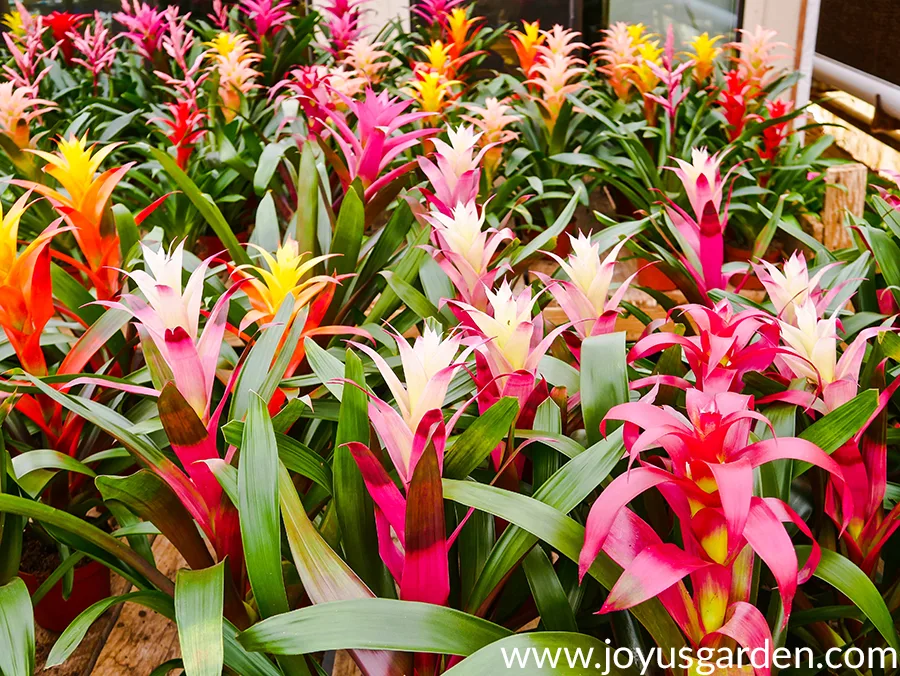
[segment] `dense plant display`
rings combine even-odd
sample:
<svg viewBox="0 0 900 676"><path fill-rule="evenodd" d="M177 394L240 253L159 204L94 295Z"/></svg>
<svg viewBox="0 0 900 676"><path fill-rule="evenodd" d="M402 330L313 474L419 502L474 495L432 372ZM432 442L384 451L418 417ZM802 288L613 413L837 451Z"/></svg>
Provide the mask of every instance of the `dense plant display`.
<svg viewBox="0 0 900 676"><path fill-rule="evenodd" d="M863 218L846 218L854 245L831 252L803 228L804 217L822 210L829 136L804 146L803 112L785 98L796 77L780 66L786 49L769 30L745 31L737 43L703 33L685 46L638 25L613 24L593 47L562 26L489 26L460 0L419 2L409 32L397 22L375 32L358 0L328 0L317 14L279 0L242 0L201 17L132 0L113 15L31 14L20 4L7 18L0 106L3 188L0 222L0 360L0 674L18 676L34 672L34 621L60 632L46 664L64 664L105 610L129 601L176 620L182 657L153 673L327 674L334 650L347 650L363 674L487 674L517 665L529 673L636 673L641 655L658 648L658 673L772 673L774 667L727 663L739 649L771 658L781 647L840 657L856 649L898 648L897 465L900 340L892 323L900 305L900 191L880 179ZM188 565L172 580L156 567L154 538L165 538ZM589 662L527 663L560 648L592 655ZM108 570L134 584L133 592L111 595Z"/></svg>

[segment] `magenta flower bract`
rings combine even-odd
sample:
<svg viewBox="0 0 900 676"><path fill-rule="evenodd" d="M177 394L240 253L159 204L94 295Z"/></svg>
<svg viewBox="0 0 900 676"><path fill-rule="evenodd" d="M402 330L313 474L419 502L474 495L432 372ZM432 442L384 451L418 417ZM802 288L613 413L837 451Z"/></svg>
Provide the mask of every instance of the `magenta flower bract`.
<svg viewBox="0 0 900 676"><path fill-rule="evenodd" d="M669 332L651 333L637 342L629 354L629 362L642 359L673 346L680 346L695 377L696 387L704 392L711 393L740 390L743 385L743 376L749 372L762 372L770 365L780 350L779 345L780 335L777 321L769 313L751 309L735 313L726 299L711 308L700 305L684 305L671 311L687 313L699 330L695 336L684 336ZM654 376L647 380L637 380L632 383L632 388L644 387L651 381L683 388L689 387L686 380L670 376Z"/></svg>
<svg viewBox="0 0 900 676"><path fill-rule="evenodd" d="M73 34L73 46L82 56L73 58L73 62L78 64L90 71L93 77L93 87L96 94L98 88L99 76L102 72L110 70L115 60L118 49L114 44L115 38L110 35L110 31L105 25L99 12L95 12L93 23L86 26L82 35Z"/></svg>
<svg viewBox="0 0 900 676"><path fill-rule="evenodd" d="M240 0L240 11L245 14L248 21L247 29L257 42L273 37L291 18L290 8L291 4L288 0Z"/></svg>
<svg viewBox="0 0 900 676"><path fill-rule="evenodd" d="M321 10L325 15L324 28L330 42L322 46L335 58L339 58L351 43L360 38L363 28L361 24L361 6L368 0L328 0L321 6Z"/></svg>
<svg viewBox="0 0 900 676"><path fill-rule="evenodd" d="M583 577L601 550L625 569L599 613L627 609L657 596L694 647L713 645L722 637L729 637L748 650L771 644L771 634L764 615L749 603L756 555L764 562L775 578L784 610L781 627L786 626L797 586L813 575L821 552L805 522L785 502L753 496L754 469L776 460L791 459L822 467L833 479L844 509L852 509L852 498L839 465L815 444L798 438L772 438L750 443L751 426L758 422L769 424L764 415L755 411L753 397L733 392L706 393L689 387L686 393L686 416L670 407L654 405L657 386L644 399L612 407L600 428L603 432L607 421L623 421L623 439L631 464L652 448L663 453L618 476L603 490L589 512L578 569ZM651 488L657 488L678 522L681 545L665 543L648 524L627 508L627 504ZM785 524L791 524L812 541L812 553L801 567ZM681 580L690 575L692 594Z"/></svg>
<svg viewBox="0 0 900 676"><path fill-rule="evenodd" d="M666 209L674 225L695 254L700 264L699 270L684 257L683 261L703 294L710 289L720 289L725 287L727 281L722 271L724 260L724 232L727 224L729 200L725 199L724 190L729 177L736 169L737 164L723 177L720 171L722 154L710 155L704 147L692 150L692 163L675 158L677 167L667 167L678 176L688 198L693 214L689 214L669 199Z"/></svg>
<svg viewBox="0 0 900 676"><path fill-rule="evenodd" d="M17 0L16 5L20 17L22 17L24 34L18 37L10 32L3 32L3 39L12 57L15 68L5 63L2 68L17 87L28 87L34 90L37 96L37 88L41 81L52 68L52 64L44 66L45 60L54 61L58 51L57 43L48 49L44 46L43 37L48 27L43 16L31 16L21 3Z"/></svg>
<svg viewBox="0 0 900 676"><path fill-rule="evenodd" d="M345 190L358 178L362 183L365 193L365 199L368 203L379 192L400 178L415 166L415 161L409 161L393 169L388 169L392 162L403 152L418 145L422 138L433 135L439 130L428 128L401 132L402 127L432 115L420 112L409 113L405 112L412 102L390 98L387 90L378 94L368 88L362 101L339 95L355 122L355 129L351 129L351 118L336 110L324 110L325 114L334 126L327 126L323 119L322 135L332 137L340 150L342 158L326 148L326 152L335 168Z"/></svg>
<svg viewBox="0 0 900 676"><path fill-rule="evenodd" d="M127 29L123 34L127 38L132 41L138 53L149 61L153 60L158 51L161 39L166 29L166 13L144 2L133 0L130 6L127 0L122 0L122 11L114 14L113 18L120 23Z"/></svg>

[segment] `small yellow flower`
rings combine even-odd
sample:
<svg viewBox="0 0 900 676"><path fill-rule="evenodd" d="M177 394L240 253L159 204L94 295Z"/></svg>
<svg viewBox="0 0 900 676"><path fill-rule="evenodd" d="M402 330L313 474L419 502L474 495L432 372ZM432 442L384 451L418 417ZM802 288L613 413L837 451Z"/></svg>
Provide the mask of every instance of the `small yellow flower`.
<svg viewBox="0 0 900 676"><path fill-rule="evenodd" d="M630 66L630 80L643 95L650 92L659 84L659 77L654 73L649 64L660 65L663 49L659 47L659 41L647 41L638 44L638 52L637 63Z"/></svg>
<svg viewBox="0 0 900 676"><path fill-rule="evenodd" d="M458 7L451 11L447 19L447 31L449 35L451 43L451 51L453 56L458 58L476 35L477 31L470 36L469 32L475 26L479 19L477 18L468 18L466 10L462 8Z"/></svg>
<svg viewBox="0 0 900 676"><path fill-rule="evenodd" d="M80 212L93 212L98 197L95 181L99 167L105 159L119 144L109 144L95 153L96 144L88 146L86 133L81 139L73 135L66 139L61 136L57 142L57 153L52 153L36 150L30 151L47 162L44 171L55 178L66 191L67 197L54 191L52 196L59 201L70 206Z"/></svg>
<svg viewBox="0 0 900 676"><path fill-rule="evenodd" d="M409 93L419 104L421 111L434 113L443 111L449 102L452 91L452 87L457 81L447 80L438 72L421 72L417 74L417 79L410 83Z"/></svg>
<svg viewBox="0 0 900 676"><path fill-rule="evenodd" d="M698 84L701 84L709 78L713 70L715 61L722 52L722 48L716 46L716 43L724 37L720 35L710 38L708 33L705 32L697 36L688 44L694 51L688 54L693 63L693 77Z"/></svg>
<svg viewBox="0 0 900 676"><path fill-rule="evenodd" d="M203 44L211 49L215 56L227 57L236 51L245 52L249 47L249 40L243 35L223 31L217 34L214 39Z"/></svg>
<svg viewBox="0 0 900 676"><path fill-rule="evenodd" d="M307 253L300 252L298 243L289 236L273 255L263 249L258 248L266 267L246 266L237 269L240 275L250 281L244 288L253 309L245 317L241 325L241 330L255 321L265 322L271 321L286 298L293 296L295 302L294 314L309 303L326 286L337 281L332 277L322 275L303 279L315 266L330 257L328 255L309 258ZM249 270L256 272L250 275Z"/></svg>
<svg viewBox="0 0 900 676"><path fill-rule="evenodd" d="M250 43L246 36L222 31L213 40L204 44L210 48L209 58L214 62L213 68L217 73L219 81L219 95L222 101L223 112L226 122L230 122L240 109L241 97L258 86L253 80L261 74L252 66L263 58L250 49Z"/></svg>
<svg viewBox="0 0 900 676"><path fill-rule="evenodd" d="M4 15L3 19L3 23L13 35L20 37L25 35L25 21L20 11L13 11Z"/></svg>
<svg viewBox="0 0 900 676"><path fill-rule="evenodd" d="M651 37L650 33L645 35L646 27L642 22L637 24L629 24L627 27L627 31L633 43L638 46L646 42Z"/></svg>
<svg viewBox="0 0 900 676"><path fill-rule="evenodd" d="M446 76L450 62L450 53L451 45L445 45L441 40L436 40L426 46L417 47L422 51L426 58L425 64L428 70L432 71L442 76Z"/></svg>
<svg viewBox="0 0 900 676"><path fill-rule="evenodd" d="M18 228L21 217L29 205L27 201L29 194L25 193L4 215L2 204L0 204L0 284L5 284L17 259Z"/></svg>

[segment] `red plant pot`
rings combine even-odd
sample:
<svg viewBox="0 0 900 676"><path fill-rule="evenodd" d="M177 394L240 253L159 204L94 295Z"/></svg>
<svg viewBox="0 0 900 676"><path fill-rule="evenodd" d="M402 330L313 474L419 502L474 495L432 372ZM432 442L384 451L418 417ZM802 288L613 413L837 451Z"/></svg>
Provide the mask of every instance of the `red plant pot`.
<svg viewBox="0 0 900 676"><path fill-rule="evenodd" d="M74 578L72 592L68 599L64 599L62 593L62 579L56 583L34 608L34 616L37 623L48 631L61 632L83 611L93 604L111 595L109 568L95 561L90 561L87 565L74 568ZM46 575L40 576L20 571L19 575L26 585L30 594L34 594L46 578Z"/></svg>
<svg viewBox="0 0 900 676"><path fill-rule="evenodd" d="M637 264L640 268L637 275L638 285L662 292L672 291L677 289L677 285L668 278L664 273L660 271L656 265L648 265L648 261L644 259L637 259Z"/></svg>
<svg viewBox="0 0 900 676"><path fill-rule="evenodd" d="M730 245L726 243L724 246L724 258L726 262L747 262L751 260L752 256L752 250ZM775 263L781 260L783 253L782 248L776 243L773 244L762 258L769 263ZM765 288L759 281L755 274L751 271L744 282L742 288L746 290L761 290ZM732 283L738 283L738 280L743 280L743 275L737 275L732 279Z"/></svg>

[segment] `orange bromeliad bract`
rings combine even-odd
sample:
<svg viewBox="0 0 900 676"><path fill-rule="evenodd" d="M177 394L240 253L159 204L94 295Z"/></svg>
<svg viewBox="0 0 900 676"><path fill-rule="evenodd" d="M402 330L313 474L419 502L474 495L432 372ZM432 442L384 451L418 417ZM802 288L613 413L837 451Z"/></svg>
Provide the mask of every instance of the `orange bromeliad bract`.
<svg viewBox="0 0 900 676"><path fill-rule="evenodd" d="M47 375L47 366L40 344L43 329L54 313L50 273L50 240L58 231L58 221L52 224L21 251L17 253L17 238L20 218L27 208L30 194L26 192L4 215L0 207L0 325L14 349L24 370L36 376Z"/></svg>
<svg viewBox="0 0 900 676"><path fill-rule="evenodd" d="M545 41L545 35L540 31L539 21L529 22L523 22L523 31L510 30L507 34L519 60L519 65L526 77L531 77L533 68L539 59L538 47Z"/></svg>
<svg viewBox="0 0 900 676"><path fill-rule="evenodd" d="M96 290L99 300L112 299L119 290L120 280L118 270L121 260L118 236L109 203L113 191L134 163L130 163L98 173L101 163L120 144L110 144L95 151L96 145L88 146L86 135L79 139L73 135L67 139L62 137L58 139L56 153L34 150L29 151L46 162L44 172L56 180L64 192L40 183L24 181L15 182L48 198L56 209L73 228L73 233L86 262L82 265L67 256L67 261L85 274Z"/></svg>

